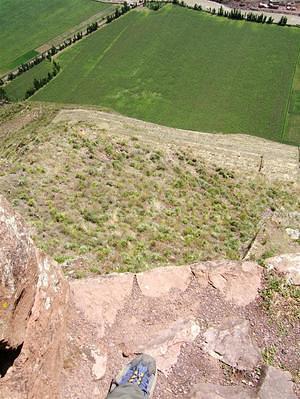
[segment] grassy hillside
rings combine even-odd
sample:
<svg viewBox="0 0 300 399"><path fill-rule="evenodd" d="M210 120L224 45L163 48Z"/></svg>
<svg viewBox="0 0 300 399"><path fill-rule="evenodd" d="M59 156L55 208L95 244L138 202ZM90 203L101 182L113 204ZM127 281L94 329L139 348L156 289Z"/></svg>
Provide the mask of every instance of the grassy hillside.
<svg viewBox="0 0 300 399"><path fill-rule="evenodd" d="M80 256L85 257L84 264L93 272L140 270L168 263L181 264L204 259L229 258L239 260L256 232L263 213L283 207L288 210L300 209L296 190L292 184L270 183L253 175L249 176L206 162L192 146L179 147L165 143L146 143L141 139L111 133L109 129L90 123L49 123L55 113L55 108L38 107L32 122L18 130L14 128L9 135L0 135L0 193L5 195L30 224L37 244L60 262ZM11 110L3 108L2 119L11 122L14 112L23 117L25 109L15 106Z"/></svg>
<svg viewBox="0 0 300 399"><path fill-rule="evenodd" d="M164 125L201 131L233 133L248 133L280 141L282 137L291 84L300 46L300 31L295 28L289 28L233 21L170 5L156 12L144 11L133 11L65 52L58 58L63 70L57 78L32 98L36 100L70 103L100 105L114 109L124 114ZM292 133L288 139L295 143L295 138Z"/></svg>
<svg viewBox="0 0 300 399"><path fill-rule="evenodd" d="M8 97L11 101L23 100L28 89L32 88L34 79L41 79L47 77L48 72L53 72L53 65L50 61L45 61L41 63L22 74L5 86L5 90Z"/></svg>
<svg viewBox="0 0 300 399"><path fill-rule="evenodd" d="M0 13L0 74L4 73L8 70L16 67L36 55L36 48L56 37L95 14L99 13L112 6L108 4L101 3L91 0L13 0L1 0Z"/></svg>

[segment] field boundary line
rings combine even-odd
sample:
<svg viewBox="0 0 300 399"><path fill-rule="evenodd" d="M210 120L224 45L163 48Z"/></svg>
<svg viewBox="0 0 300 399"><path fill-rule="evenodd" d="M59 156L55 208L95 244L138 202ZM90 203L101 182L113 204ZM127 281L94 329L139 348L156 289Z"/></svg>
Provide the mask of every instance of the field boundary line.
<svg viewBox="0 0 300 399"><path fill-rule="evenodd" d="M104 10L100 12L93 15L79 24L75 25L68 30L57 36L40 45L41 46L31 49L37 52L35 56L27 60L26 63L33 61L37 57L42 55L50 50L52 46L57 46L65 40L69 39L74 34L81 30L85 30L89 24L95 22L102 23L102 22L106 23L106 17L112 14L117 4L123 4L121 3L113 2L111 3L105 2L103 3L112 5L107 9L107 12ZM4 80L11 73L16 72L21 64L18 65L18 66L9 70L0 76L0 79ZM47 47L47 49L42 49L42 47ZM76 43L72 43L72 45Z"/></svg>
<svg viewBox="0 0 300 399"><path fill-rule="evenodd" d="M294 66L293 75L291 81L291 83L287 101L285 113L284 121L280 139L283 141L285 136L288 122L289 118L288 116L289 114L289 109L291 102L293 90L294 83L297 67L299 63L300 59L300 49L299 47L298 55Z"/></svg>
<svg viewBox="0 0 300 399"><path fill-rule="evenodd" d="M97 59L97 63L101 61L105 55L112 47L120 37L127 28L127 25L112 41ZM84 76L87 77L95 68L97 64L96 64L90 68ZM79 81L78 83L75 87L75 84L73 88L70 92L70 94L76 92L80 83ZM102 27L106 26L106 24L105 23ZM45 87L47 86L46 84Z"/></svg>
<svg viewBox="0 0 300 399"><path fill-rule="evenodd" d="M106 18L102 19L98 26L98 29L87 36L83 36L83 37L80 42L81 42L94 34L104 28L108 25L105 19ZM99 59L103 58L106 52L110 50L110 49L128 27L127 25L120 33L110 44L104 51L100 56ZM79 43L78 42L74 42L76 43L73 43L69 46L63 49L59 52L54 55L52 59L57 59L60 55L70 49L75 45ZM25 100L26 101L31 101L32 98L39 92L40 92L48 86L48 84L46 84L34 93L32 96ZM124 16L132 11L133 10L129 10L126 14L121 15L118 19L122 18ZM51 81L54 81L60 74L59 72ZM116 21L111 21L110 24L114 22ZM75 91L75 87L72 91L73 92ZM88 73L93 69L95 68L93 67ZM76 89L77 91L77 87L76 85Z"/></svg>
<svg viewBox="0 0 300 399"><path fill-rule="evenodd" d="M111 49L114 45L128 28L128 25L124 27L124 28L111 42L103 51L97 59L97 64L102 61L102 60L104 57ZM96 65L96 63L93 67L88 70L87 75L93 70L95 69Z"/></svg>
<svg viewBox="0 0 300 399"><path fill-rule="evenodd" d="M114 11L115 7L113 6L118 3L111 3L111 6L101 12L97 13L80 23L72 27L67 31L64 32L60 35L56 36L45 43L34 49L37 51L41 53L42 53L46 50L42 50L42 47L46 46L50 48L53 44L54 46L59 44L64 40L68 39L71 35L78 33L80 30L84 30L90 23L102 21L107 15L111 15L109 14ZM110 3L106 3L104 4L108 4Z"/></svg>

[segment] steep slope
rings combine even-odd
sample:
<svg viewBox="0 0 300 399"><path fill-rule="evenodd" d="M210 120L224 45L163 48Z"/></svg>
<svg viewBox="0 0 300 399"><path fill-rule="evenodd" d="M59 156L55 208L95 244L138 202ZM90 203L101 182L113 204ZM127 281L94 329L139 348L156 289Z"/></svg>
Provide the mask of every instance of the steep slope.
<svg viewBox="0 0 300 399"><path fill-rule="evenodd" d="M140 352L151 354L157 360L158 378L153 398L235 399L296 399L299 392L297 344L299 288L295 285L300 278L299 256L284 256L266 261L266 265L273 265L277 271L293 268L293 279L287 283L288 274L282 277L252 262L235 262L226 260L210 262L202 262L182 267L167 267L136 274L115 274L66 282L57 264L50 258L36 249L22 220L0 195L0 308L1 314L0 337L0 399L104 399L112 379L123 364Z"/></svg>
<svg viewBox="0 0 300 399"><path fill-rule="evenodd" d="M253 239L262 225L262 220L269 219L279 212L290 212L298 209L297 187L295 183L297 168L297 148L246 137L213 135L169 129L106 113L82 110L68 110L57 113L57 108L37 107L20 112L33 112L33 120L3 136L1 143L1 166L0 187L1 193L7 196L30 223L36 243L61 262L77 259L76 265L71 267L79 276L89 273L100 273L114 271L136 271L169 263L181 264L201 260L227 258L240 259L246 254ZM292 240L283 231L291 252L296 250ZM258 173L261 154L264 154L262 173ZM266 251L280 252L279 248L271 248L265 243ZM5 124L15 126L11 114ZM15 117L24 120L25 116L19 112ZM264 252L264 247L258 257Z"/></svg>

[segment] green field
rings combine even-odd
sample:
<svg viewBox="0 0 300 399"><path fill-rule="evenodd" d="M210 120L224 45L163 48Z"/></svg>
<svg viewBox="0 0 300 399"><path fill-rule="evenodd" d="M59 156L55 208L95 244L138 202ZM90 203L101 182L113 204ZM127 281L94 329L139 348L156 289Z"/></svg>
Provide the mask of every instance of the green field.
<svg viewBox="0 0 300 399"><path fill-rule="evenodd" d="M63 70L57 78L35 95L32 99L65 103L91 104L108 107L127 115L169 126L202 131L232 133L247 133L281 141L290 89L300 45L300 30L245 22L238 22L170 5L158 11L133 11L64 52L58 59Z"/></svg>
<svg viewBox="0 0 300 399"><path fill-rule="evenodd" d="M47 76L48 72L52 72L53 68L53 64L48 61L43 61L43 62L32 68L26 72L22 74L15 79L6 86L5 85L5 90L8 97L11 101L23 100L25 96L27 90L33 87L33 83L34 79L39 79L43 78Z"/></svg>
<svg viewBox="0 0 300 399"><path fill-rule="evenodd" d="M285 130L284 134L284 138L288 141L292 141L300 145L300 65L298 64L296 69L293 83L292 88L290 100L289 104Z"/></svg>
<svg viewBox="0 0 300 399"><path fill-rule="evenodd" d="M22 63L33 57L36 53L35 49L65 32L93 15L110 8L111 5L98 2L91 0L7 0L1 0L0 13L0 74L16 67Z"/></svg>

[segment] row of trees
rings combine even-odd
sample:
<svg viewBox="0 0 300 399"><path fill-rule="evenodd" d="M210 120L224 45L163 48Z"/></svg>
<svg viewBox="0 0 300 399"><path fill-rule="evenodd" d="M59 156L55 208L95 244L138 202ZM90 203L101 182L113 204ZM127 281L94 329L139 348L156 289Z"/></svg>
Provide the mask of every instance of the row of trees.
<svg viewBox="0 0 300 399"><path fill-rule="evenodd" d="M278 25L283 26L285 26L287 24L287 20L288 21L286 16L282 16L278 23Z"/></svg>
<svg viewBox="0 0 300 399"><path fill-rule="evenodd" d="M247 14L243 13L240 9L232 9L229 11L226 10L221 6L218 10L209 8L208 10L211 14L225 17L230 19L239 20L245 20L251 22L273 24L274 20L272 16L267 17L264 13L258 14L252 12L248 12ZM174 4L183 7L191 8L183 1L175 0L165 1L164 3L172 2ZM287 25L287 21L288 21L286 16L282 16L277 25L283 26ZM193 9L197 11L203 11L203 8L199 5L195 4Z"/></svg>
<svg viewBox="0 0 300 399"><path fill-rule="evenodd" d="M109 23L118 18L129 11L132 8L134 8L138 6L135 4L132 6L128 5L128 3L126 2L124 2L122 7L121 8L117 7L114 14L110 15L107 16L106 21L108 23Z"/></svg>
<svg viewBox="0 0 300 399"><path fill-rule="evenodd" d="M7 80L10 81L14 79L21 74L27 71L36 65L47 59L51 60L51 56L52 57L72 44L82 39L83 37L88 35L95 31L100 27L97 21L88 25L85 32L78 32L71 37L64 40L63 42L56 46L52 46L50 49L39 55L27 62L19 66L17 71L11 72L7 75ZM121 8L117 8L115 12L112 16L107 17L107 22L111 22L111 20L117 18L121 15L130 10L130 6L125 1ZM4 80L0 78L0 86L4 84Z"/></svg>
<svg viewBox="0 0 300 399"><path fill-rule="evenodd" d="M65 40L61 44L57 46L53 46L47 51L41 54L29 61L20 65L17 71L11 72L7 75L7 81L11 81L23 73L29 70L35 66L47 59L51 62L51 57L58 53L58 52L62 50L79 40L84 36L83 32L78 32L72 37ZM91 25L88 25L86 34L91 33ZM3 79L0 79L0 86L4 84Z"/></svg>
<svg viewBox="0 0 300 399"><path fill-rule="evenodd" d="M156 11L160 9L162 6L163 8L164 3L160 1L156 1L150 0L152 1L146 1L144 2L144 6L150 9L151 10Z"/></svg>
<svg viewBox="0 0 300 399"><path fill-rule="evenodd" d="M32 87L26 91L24 99L26 99L30 97L38 90L42 87L44 86L56 76L60 70L60 65L54 61L53 62L53 68L52 72L48 72L47 76L43 78L39 79L37 79L35 78L33 82L33 87Z"/></svg>
<svg viewBox="0 0 300 399"><path fill-rule="evenodd" d="M224 10L222 6L216 11L215 9L209 10L213 15L223 16L229 18L229 19L240 20L245 20L251 22L261 23L272 24L274 23L274 19L270 16L268 17L262 13L258 14L251 12L244 14L241 10L237 9L233 9L229 11ZM278 21L278 25L282 26L286 25L288 20L286 16L282 16L280 20Z"/></svg>
<svg viewBox="0 0 300 399"><path fill-rule="evenodd" d="M8 97L5 90L3 89L5 88L0 87L0 105L1 105L9 101Z"/></svg>
<svg viewBox="0 0 300 399"><path fill-rule="evenodd" d="M250 12L246 14L242 13L241 10L237 9L233 9L229 11L224 10L222 6L217 10L213 9L209 11L214 15L216 15L226 17L230 19L237 20L246 20L250 22L263 23L272 24L274 20L273 20L272 16L268 17L263 14L257 14Z"/></svg>
<svg viewBox="0 0 300 399"><path fill-rule="evenodd" d="M98 28L99 27L97 22L95 22L87 26L87 28L86 35L87 35L97 30Z"/></svg>

